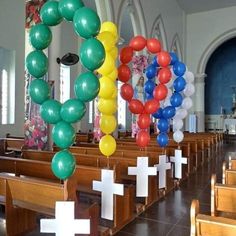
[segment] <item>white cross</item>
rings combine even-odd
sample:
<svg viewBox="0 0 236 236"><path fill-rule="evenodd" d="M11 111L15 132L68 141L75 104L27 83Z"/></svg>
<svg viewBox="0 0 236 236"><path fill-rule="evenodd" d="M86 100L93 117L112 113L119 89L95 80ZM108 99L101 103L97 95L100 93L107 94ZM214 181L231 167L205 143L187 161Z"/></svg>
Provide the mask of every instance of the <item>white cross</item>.
<svg viewBox="0 0 236 236"><path fill-rule="evenodd" d="M181 179L182 177L182 164L187 164L187 159L186 157L182 157L182 150L175 150L175 156L171 156L170 159L171 162L174 162L175 168L175 178Z"/></svg>
<svg viewBox="0 0 236 236"><path fill-rule="evenodd" d="M101 217L106 219L113 220L113 194L122 195L124 195L124 186L125 185L121 184L114 183L114 172L115 171L111 170L102 169L102 172L101 181L93 181L93 190L99 191L102 193L101 200L102 201L101 206L102 207L101 212Z"/></svg>
<svg viewBox="0 0 236 236"><path fill-rule="evenodd" d="M128 167L128 175L136 175L136 196L139 197L147 197L148 195L148 176L153 175L151 176L157 175L157 168L155 167L148 167L148 157L138 157L137 160L137 167Z"/></svg>
<svg viewBox="0 0 236 236"><path fill-rule="evenodd" d="M166 170L171 169L171 164L170 162L166 162L167 160L167 156L165 155L160 155L159 158L159 164L154 165L155 168L156 166L158 173L159 171L159 189L164 188L166 188Z"/></svg>
<svg viewBox="0 0 236 236"><path fill-rule="evenodd" d="M41 219L40 222L40 232L43 233L54 233L58 236L73 236L76 234L90 234L90 220L88 219L74 219L74 202L66 201L58 201L57 203L56 201L55 219Z"/></svg>

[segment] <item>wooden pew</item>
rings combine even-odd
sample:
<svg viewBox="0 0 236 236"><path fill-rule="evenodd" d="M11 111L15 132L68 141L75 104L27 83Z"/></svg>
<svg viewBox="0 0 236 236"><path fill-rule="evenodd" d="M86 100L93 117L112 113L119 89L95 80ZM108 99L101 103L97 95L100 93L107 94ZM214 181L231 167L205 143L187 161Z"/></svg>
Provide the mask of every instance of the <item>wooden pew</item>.
<svg viewBox="0 0 236 236"><path fill-rule="evenodd" d="M12 173L23 176L30 176L36 178L43 178L45 179L60 182L53 174L51 170L51 164L48 162L44 162L35 160L31 160L16 158L0 157L0 171ZM102 194L96 192L92 190L92 181L95 180L101 181L101 168L89 166L77 165L74 173L72 177L68 181L68 199L75 201L77 203L76 191L100 196ZM130 185L126 185L124 191L124 196L114 196L114 219L111 231L116 231L122 228L126 224L130 222L134 217L134 188ZM120 177L120 173L119 168L116 162L113 166L115 177L115 181L119 183ZM105 227L99 227L99 230L103 232L102 234L106 235L109 230Z"/></svg>
<svg viewBox="0 0 236 236"><path fill-rule="evenodd" d="M9 138L5 138L4 141L4 153L2 154L9 156L19 156L24 145L24 139Z"/></svg>
<svg viewBox="0 0 236 236"><path fill-rule="evenodd" d="M235 236L236 234L236 220L220 217L211 216L202 214L199 214L199 201L197 200L193 200L191 206L190 212L191 228L191 236Z"/></svg>
<svg viewBox="0 0 236 236"><path fill-rule="evenodd" d="M23 179L22 177L10 176L6 174L0 174L0 194L4 200L3 202L5 206L6 228L7 236L23 235L27 232L31 231L36 228L36 220L37 212L50 216L55 215L55 205L56 201L64 201L68 200L68 196L67 181L64 182L64 184L59 184L41 180L37 180L25 177ZM92 212L89 214L98 214L98 208L96 208L94 212L94 207L92 207ZM94 235L94 230L92 229L91 233ZM91 227L95 227L93 224ZM82 217L86 217L85 215Z"/></svg>
<svg viewBox="0 0 236 236"><path fill-rule="evenodd" d="M236 185L222 184L216 183L216 176L217 175L213 174L211 180L211 214L212 216L216 216L219 215L220 211L222 213L236 213Z"/></svg>

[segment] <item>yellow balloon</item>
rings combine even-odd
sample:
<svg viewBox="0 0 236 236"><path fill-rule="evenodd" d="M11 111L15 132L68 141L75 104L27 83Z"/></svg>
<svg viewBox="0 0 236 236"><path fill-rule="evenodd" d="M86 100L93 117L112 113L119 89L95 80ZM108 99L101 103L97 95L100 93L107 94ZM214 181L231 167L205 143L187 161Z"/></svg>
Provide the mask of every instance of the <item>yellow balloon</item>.
<svg viewBox="0 0 236 236"><path fill-rule="evenodd" d="M116 80L118 77L118 69L115 67L111 73L106 76L109 77L112 81L116 81Z"/></svg>
<svg viewBox="0 0 236 236"><path fill-rule="evenodd" d="M107 99L111 98L113 94L116 89L115 83L108 77L106 76L104 76L99 79L100 85L99 97Z"/></svg>
<svg viewBox="0 0 236 236"><path fill-rule="evenodd" d="M110 115L102 115L99 122L101 131L106 134L110 134L111 133L115 130L117 125L117 121L115 117L116 116Z"/></svg>
<svg viewBox="0 0 236 236"><path fill-rule="evenodd" d="M103 64L100 68L96 69L98 70L96 71L102 75L107 75L109 74L114 70L115 66L115 62L112 56L107 52L106 53L105 60Z"/></svg>
<svg viewBox="0 0 236 236"><path fill-rule="evenodd" d="M103 32L101 32L97 37L97 38L103 45L106 51L110 51L113 47L114 48L116 41L115 37L114 36L111 32L105 31Z"/></svg>
<svg viewBox="0 0 236 236"><path fill-rule="evenodd" d="M111 156L115 151L116 149L116 142L114 138L110 135L106 135L102 137L99 143L99 148L102 154L106 156L107 157Z"/></svg>
<svg viewBox="0 0 236 236"><path fill-rule="evenodd" d="M114 59L117 59L118 57L118 48L117 47L113 47L109 52Z"/></svg>
<svg viewBox="0 0 236 236"><path fill-rule="evenodd" d="M106 99L100 98L98 102L98 110L102 113L106 115L110 115L114 114L117 110L117 104L116 100L112 99Z"/></svg>
<svg viewBox="0 0 236 236"><path fill-rule="evenodd" d="M118 90L116 89L112 95L111 97L112 99L116 99L118 94Z"/></svg>
<svg viewBox="0 0 236 236"><path fill-rule="evenodd" d="M110 21L105 21L107 22L103 22L101 26L100 32L108 31L111 32L114 36L117 41L118 39L118 34L117 27L114 23Z"/></svg>

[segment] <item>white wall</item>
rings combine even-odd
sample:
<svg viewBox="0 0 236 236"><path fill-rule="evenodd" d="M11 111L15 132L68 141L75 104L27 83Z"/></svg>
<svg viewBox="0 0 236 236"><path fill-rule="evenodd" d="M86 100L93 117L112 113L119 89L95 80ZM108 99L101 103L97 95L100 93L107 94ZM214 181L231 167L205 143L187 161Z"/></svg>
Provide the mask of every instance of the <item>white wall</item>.
<svg viewBox="0 0 236 236"><path fill-rule="evenodd" d="M187 56L186 60L189 69L195 73L198 72L198 73L203 71L197 71L198 64L203 53L207 48L211 46L212 42L218 37L229 30L236 29L235 18L236 7L229 7L231 8L226 8L193 14L187 15L187 31L186 29L187 37Z"/></svg>
<svg viewBox="0 0 236 236"><path fill-rule="evenodd" d="M9 49L16 51L16 85L16 98L15 102L16 106L15 111L15 125L0 125L0 137L4 137L6 133L23 136L24 112L23 114L24 108L24 48L24 36L25 8L24 4L25 0L1 0L0 3L0 46Z"/></svg>

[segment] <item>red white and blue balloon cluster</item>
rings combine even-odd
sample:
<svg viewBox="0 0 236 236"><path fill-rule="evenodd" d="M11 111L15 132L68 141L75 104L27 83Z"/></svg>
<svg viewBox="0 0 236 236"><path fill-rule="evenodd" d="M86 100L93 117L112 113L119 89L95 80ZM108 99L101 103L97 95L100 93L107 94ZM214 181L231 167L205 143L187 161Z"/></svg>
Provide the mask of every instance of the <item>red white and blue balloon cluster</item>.
<svg viewBox="0 0 236 236"><path fill-rule="evenodd" d="M120 54L120 62L122 63L118 69L118 76L120 81L124 82L121 88L121 95L129 104L129 110L133 113L139 115L137 123L140 129L136 137L136 142L140 147L144 147L148 145L150 137L146 130L149 126L151 122L150 118L150 114L157 119L157 127L160 132L157 138L157 142L161 147L165 147L168 143L169 138L167 133L169 132L171 118L173 121L173 126L174 132L173 137L175 141L179 143L183 140L183 132L180 130L183 126L183 120L187 115L187 110L191 108L192 105L192 101L190 97L194 92L194 88L193 81L194 77L192 73L188 71L185 64L179 60L176 54L173 52L162 51L160 42L156 39L146 39L141 36L137 36L132 38L128 46L121 49ZM146 73L147 81L145 82L144 89L146 100L144 104L140 101L133 98L133 88L128 82L131 76L131 72L127 64L131 61L134 51L142 51L145 47L150 55L155 55L146 69Z"/></svg>

